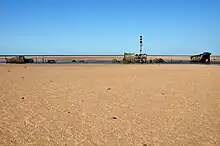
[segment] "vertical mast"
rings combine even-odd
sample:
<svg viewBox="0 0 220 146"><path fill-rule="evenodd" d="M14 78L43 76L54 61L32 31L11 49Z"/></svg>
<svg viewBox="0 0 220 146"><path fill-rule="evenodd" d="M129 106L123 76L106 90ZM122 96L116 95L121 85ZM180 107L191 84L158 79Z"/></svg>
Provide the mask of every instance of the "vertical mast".
<svg viewBox="0 0 220 146"><path fill-rule="evenodd" d="M140 54L142 54L142 49L143 45L142 36L140 36Z"/></svg>

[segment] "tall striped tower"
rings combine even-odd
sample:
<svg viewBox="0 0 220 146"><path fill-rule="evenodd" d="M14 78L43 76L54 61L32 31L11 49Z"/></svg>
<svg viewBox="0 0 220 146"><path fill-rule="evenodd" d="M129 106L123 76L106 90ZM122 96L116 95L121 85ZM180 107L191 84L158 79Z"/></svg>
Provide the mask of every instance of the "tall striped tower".
<svg viewBox="0 0 220 146"><path fill-rule="evenodd" d="M143 45L142 36L140 36L140 54L142 54L142 49Z"/></svg>

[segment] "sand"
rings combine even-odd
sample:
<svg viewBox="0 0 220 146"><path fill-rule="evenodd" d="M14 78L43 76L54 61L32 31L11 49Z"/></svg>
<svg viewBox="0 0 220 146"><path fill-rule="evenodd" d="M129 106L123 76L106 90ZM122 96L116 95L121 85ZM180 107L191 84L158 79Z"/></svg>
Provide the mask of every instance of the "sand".
<svg viewBox="0 0 220 146"><path fill-rule="evenodd" d="M44 146L53 145L72 146L91 146L96 145L101 146L142 146L145 144L149 146L159 145L164 146L184 145L203 146L220 145L220 71L220 66L190 65L112 65L35 65L8 65L0 65L0 141L0 145L9 146L25 146L29 145Z"/></svg>

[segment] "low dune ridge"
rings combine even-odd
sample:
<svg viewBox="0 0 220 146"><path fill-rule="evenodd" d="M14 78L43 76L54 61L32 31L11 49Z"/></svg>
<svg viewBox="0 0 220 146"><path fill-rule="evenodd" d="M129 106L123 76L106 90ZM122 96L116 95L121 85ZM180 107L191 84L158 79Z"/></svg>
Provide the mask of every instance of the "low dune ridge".
<svg viewBox="0 0 220 146"><path fill-rule="evenodd" d="M30 64L20 65L9 64L0 66L1 75L0 82L0 145L14 145L18 146L33 145L69 145L67 146L80 145L86 146L99 145L112 146L119 145L126 146L131 145L138 146L149 145L147 146L160 145L166 146L177 145L220 145L220 89L220 81L219 66L205 65L175 65L165 64L161 65L157 64L147 65L125 65L121 64L115 65L110 64L106 65L79 64L71 65Z"/></svg>
<svg viewBox="0 0 220 146"><path fill-rule="evenodd" d="M25 58L33 58L35 62L41 62L44 57L44 60L49 60L64 61L81 60L114 60L112 59L122 60L123 58L123 56L28 56ZM190 60L190 56L167 56L159 55L161 56L155 55L150 55L146 58L149 60L157 58L163 58L164 60L171 61L171 60L178 61L185 61ZM216 60L220 61L220 56L211 56L211 60ZM3 57L0 57L0 62L4 62L5 61L5 57L1 56ZM13 58L11 57L6 57L9 58Z"/></svg>

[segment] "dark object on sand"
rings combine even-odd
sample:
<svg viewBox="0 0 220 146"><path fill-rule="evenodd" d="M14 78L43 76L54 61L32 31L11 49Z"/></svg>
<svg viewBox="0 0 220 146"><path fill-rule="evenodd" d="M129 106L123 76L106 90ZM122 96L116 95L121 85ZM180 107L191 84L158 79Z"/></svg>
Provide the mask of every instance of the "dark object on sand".
<svg viewBox="0 0 220 146"><path fill-rule="evenodd" d="M116 59L114 59L113 58L112 63L117 63L119 61Z"/></svg>
<svg viewBox="0 0 220 146"><path fill-rule="evenodd" d="M76 62L76 60L72 60L72 62Z"/></svg>
<svg viewBox="0 0 220 146"><path fill-rule="evenodd" d="M34 60L31 58L26 58L23 56L18 56L8 59L5 55L6 63L24 64L25 63L34 63Z"/></svg>
<svg viewBox="0 0 220 146"><path fill-rule="evenodd" d="M193 62L206 63L210 63L210 59L211 53L209 52L204 52L203 54L196 55L192 55L190 58L192 63Z"/></svg>
<svg viewBox="0 0 220 146"><path fill-rule="evenodd" d="M54 60L48 60L47 63L56 63L56 61Z"/></svg>
<svg viewBox="0 0 220 146"><path fill-rule="evenodd" d="M124 56L122 62L126 64L133 63L146 63L147 61L147 54L142 54L128 53L124 53Z"/></svg>
<svg viewBox="0 0 220 146"><path fill-rule="evenodd" d="M80 63L84 63L86 61L82 60L77 61Z"/></svg>
<svg viewBox="0 0 220 146"><path fill-rule="evenodd" d="M155 58L154 61L156 63L164 63L165 61L161 58Z"/></svg>

